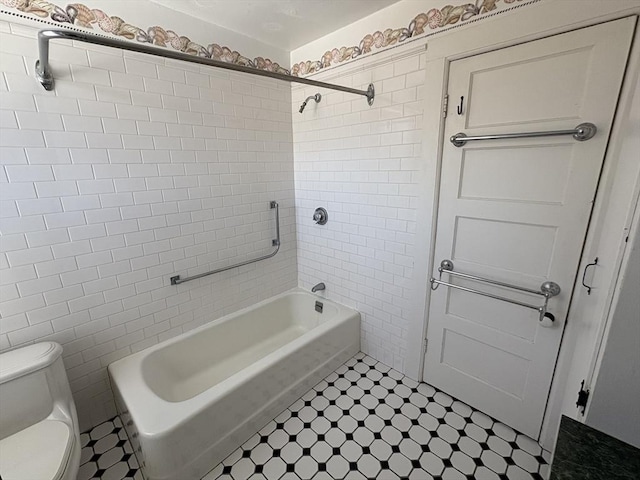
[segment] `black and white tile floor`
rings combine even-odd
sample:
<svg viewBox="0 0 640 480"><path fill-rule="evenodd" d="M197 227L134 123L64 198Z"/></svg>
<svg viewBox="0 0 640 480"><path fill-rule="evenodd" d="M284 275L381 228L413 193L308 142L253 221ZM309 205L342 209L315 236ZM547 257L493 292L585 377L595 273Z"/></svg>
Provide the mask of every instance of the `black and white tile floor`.
<svg viewBox="0 0 640 480"><path fill-rule="evenodd" d="M95 427L89 431L81 434L80 441L82 447L80 465L77 480L97 479L102 480L144 480L132 448L119 418L116 417L110 421L105 422Z"/></svg>
<svg viewBox="0 0 640 480"><path fill-rule="evenodd" d="M418 383L361 353L340 367L293 404L217 466L202 480L329 480L338 479L361 480L371 479L390 480L402 479L433 480L538 480L547 478L550 455L533 440L521 434L424 383ZM98 426L81 436L83 448L79 480L143 480L120 420L116 418Z"/></svg>

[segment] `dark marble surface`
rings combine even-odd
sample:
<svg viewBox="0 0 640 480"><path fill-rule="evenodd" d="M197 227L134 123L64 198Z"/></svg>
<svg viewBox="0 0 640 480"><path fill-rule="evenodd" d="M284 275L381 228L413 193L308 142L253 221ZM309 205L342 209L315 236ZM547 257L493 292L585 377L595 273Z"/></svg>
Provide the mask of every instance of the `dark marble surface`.
<svg viewBox="0 0 640 480"><path fill-rule="evenodd" d="M563 416L561 421L557 443L552 465L550 480L640 480L640 449L634 447L584 424Z"/></svg>

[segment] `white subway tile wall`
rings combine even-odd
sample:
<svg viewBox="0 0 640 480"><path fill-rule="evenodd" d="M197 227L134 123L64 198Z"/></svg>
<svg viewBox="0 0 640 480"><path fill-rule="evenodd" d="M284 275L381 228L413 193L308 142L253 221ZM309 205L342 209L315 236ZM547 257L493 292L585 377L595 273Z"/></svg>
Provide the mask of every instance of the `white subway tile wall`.
<svg viewBox="0 0 640 480"><path fill-rule="evenodd" d="M320 104L310 103L302 114L297 113L301 101L319 90L313 87L293 87L292 99L299 285L309 287L322 280L327 285L326 296L355 308L362 313L362 351L403 372L406 353L407 323L410 313L410 297L416 293L411 289L415 241L418 164L421 157L421 129L423 107L424 53L401 58L392 57L382 62L374 56L364 61L357 71L340 75L330 74L330 82L365 90L371 81L376 85L375 103L371 108L363 97L323 90ZM311 218L318 205L328 209L329 221L325 226L315 225Z"/></svg>
<svg viewBox="0 0 640 480"><path fill-rule="evenodd" d="M85 44L52 42L51 61L56 79L56 91L47 93L32 76L36 50L35 29L0 21L0 324L0 350L47 339L60 342L83 430L112 417L116 413L105 367L115 360L297 285L290 84ZM269 260L177 286L170 286L169 276L202 272L268 252L275 234L274 212L268 208L270 199L280 202L282 245L279 255Z"/></svg>

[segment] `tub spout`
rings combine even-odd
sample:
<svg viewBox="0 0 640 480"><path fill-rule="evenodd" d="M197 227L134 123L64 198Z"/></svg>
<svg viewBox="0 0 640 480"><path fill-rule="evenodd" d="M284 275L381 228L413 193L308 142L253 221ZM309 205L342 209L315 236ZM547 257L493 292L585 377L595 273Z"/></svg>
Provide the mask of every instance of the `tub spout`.
<svg viewBox="0 0 640 480"><path fill-rule="evenodd" d="M326 288L325 284L322 282L317 284L313 287L312 286L311 292L314 293L318 291L325 290Z"/></svg>

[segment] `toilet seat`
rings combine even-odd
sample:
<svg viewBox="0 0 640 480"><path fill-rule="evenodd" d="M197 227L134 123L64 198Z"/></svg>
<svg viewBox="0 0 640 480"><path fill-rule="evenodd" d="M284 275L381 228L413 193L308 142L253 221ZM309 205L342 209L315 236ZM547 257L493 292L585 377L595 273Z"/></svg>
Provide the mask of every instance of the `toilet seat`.
<svg viewBox="0 0 640 480"><path fill-rule="evenodd" d="M0 441L0 470L3 480L60 480L65 473L75 440L74 434L68 425L62 421L45 419Z"/></svg>

